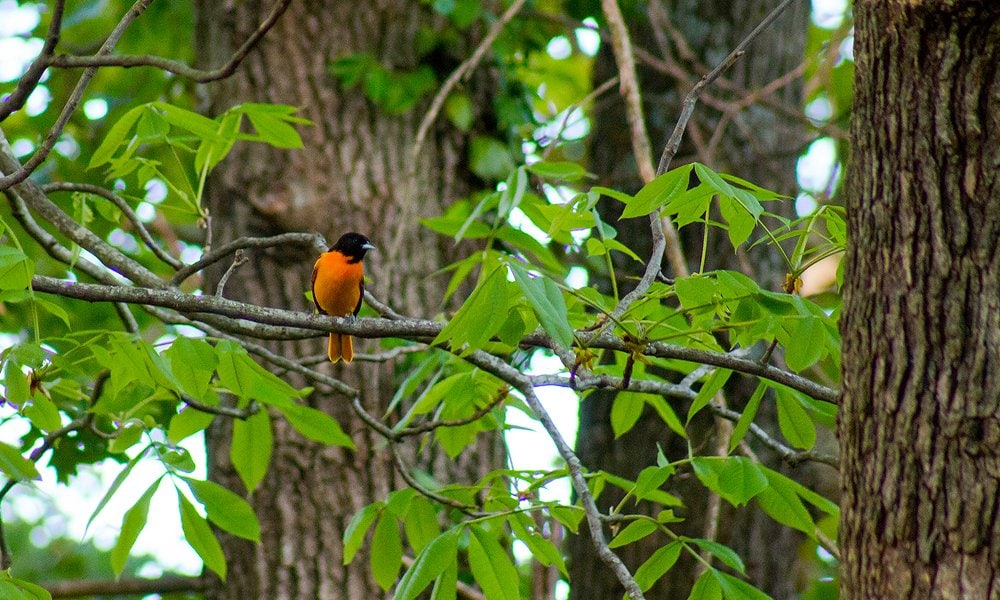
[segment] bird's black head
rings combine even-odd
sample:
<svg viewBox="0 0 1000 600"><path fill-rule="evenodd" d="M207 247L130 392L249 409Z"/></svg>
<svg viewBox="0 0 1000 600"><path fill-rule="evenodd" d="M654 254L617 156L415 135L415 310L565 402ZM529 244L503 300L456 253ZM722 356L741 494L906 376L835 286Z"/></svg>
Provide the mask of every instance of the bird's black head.
<svg viewBox="0 0 1000 600"><path fill-rule="evenodd" d="M361 261L369 250L376 249L366 236L354 232L350 232L343 235L330 249L330 251L337 251L343 254L349 258L349 262L357 262Z"/></svg>

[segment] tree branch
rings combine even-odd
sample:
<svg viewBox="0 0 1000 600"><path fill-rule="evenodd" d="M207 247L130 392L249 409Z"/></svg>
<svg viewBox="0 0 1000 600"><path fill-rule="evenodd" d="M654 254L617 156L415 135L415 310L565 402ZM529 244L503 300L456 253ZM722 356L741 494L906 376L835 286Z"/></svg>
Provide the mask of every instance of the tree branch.
<svg viewBox="0 0 1000 600"><path fill-rule="evenodd" d="M21 109L29 96L36 88L46 68L48 59L53 53L60 37L65 0L56 0L44 44L39 54L20 78L16 88L0 105L0 123L14 112Z"/></svg>
<svg viewBox="0 0 1000 600"><path fill-rule="evenodd" d="M181 62L157 56L145 55L103 55L99 53L94 56L55 55L47 58L45 65L58 68L139 67L155 67L191 80L198 83L206 83L226 78L233 74L250 52L273 26L291 3L291 0L281 0L274 4L270 12L254 32L244 42L224 65L216 69L204 70L193 68Z"/></svg>
<svg viewBox="0 0 1000 600"><path fill-rule="evenodd" d="M95 596L119 596L195 592L201 592L207 589L208 584L206 579L202 577L165 576L157 579L86 580L79 580L45 583L41 586L50 592L53 598L75 598Z"/></svg>
<svg viewBox="0 0 1000 600"><path fill-rule="evenodd" d="M47 194L54 191L75 192L87 193L101 197L113 203L123 214L136 230L147 247L162 261L176 270L184 266L180 260L171 255L159 245L155 241L138 216L125 200L110 190L96 185L64 182L54 182L43 185L40 189Z"/></svg>
<svg viewBox="0 0 1000 600"><path fill-rule="evenodd" d="M81 76L55 123L47 133L42 143L25 164L12 171L2 168L7 174L0 178L0 191L4 190L23 181L45 160L59 138L80 101L87 87L97 72L97 67L88 67ZM98 56L106 55L111 52L130 24L144 12L147 7L151 4L153 0L137 0L113 30L97 52Z"/></svg>
<svg viewBox="0 0 1000 600"><path fill-rule="evenodd" d="M267 308L211 296L195 296L177 291L136 287L87 284L65 281L45 276L35 275L32 280L32 286L35 291L90 301L116 301L170 308L185 313L208 313L273 325L327 332L344 333L364 338L396 337L413 341L426 342L436 337L444 326L440 322L418 319L394 320L375 318L349 319L274 308ZM642 353L649 356L677 359L727 368L780 383L822 401L835 403L840 393L792 373L737 356L660 342L650 342L641 349ZM587 342L589 347L629 352L633 350L621 339L605 334ZM530 334L521 341L523 345L551 348L551 342L546 334Z"/></svg>

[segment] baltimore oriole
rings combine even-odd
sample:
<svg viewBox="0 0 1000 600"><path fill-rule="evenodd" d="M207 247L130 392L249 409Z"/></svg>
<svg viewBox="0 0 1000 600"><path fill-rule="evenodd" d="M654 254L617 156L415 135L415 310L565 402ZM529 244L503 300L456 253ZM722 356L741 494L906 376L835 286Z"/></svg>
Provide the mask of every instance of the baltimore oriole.
<svg viewBox="0 0 1000 600"><path fill-rule="evenodd" d="M327 252L322 254L315 263L312 278L312 294L319 313L340 317L357 315L361 306L364 288L363 259L367 252L375 247L365 236L354 232L344 234ZM346 364L353 360L353 348L352 339L348 334L329 333L328 355L333 364L342 358Z"/></svg>

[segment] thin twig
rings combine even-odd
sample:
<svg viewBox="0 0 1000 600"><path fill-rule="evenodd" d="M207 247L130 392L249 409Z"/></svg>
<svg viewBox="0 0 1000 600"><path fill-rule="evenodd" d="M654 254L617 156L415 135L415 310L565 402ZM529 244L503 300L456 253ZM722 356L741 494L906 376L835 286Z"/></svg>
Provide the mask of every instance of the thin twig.
<svg viewBox="0 0 1000 600"><path fill-rule="evenodd" d="M471 56L460 64L449 76L442 85L433 99L418 128L410 157L415 158L419 155L428 132L441 110L447 97L459 82L476 68L486 52L492 45L502 30L524 5L526 0L515 0L496 22L494 22Z"/></svg>
<svg viewBox="0 0 1000 600"><path fill-rule="evenodd" d="M47 194L54 191L79 192L95 195L110 201L117 207L136 230L147 247L162 261L176 270L181 268L185 265L178 259L171 255L156 242L136 213L126 201L112 191L97 185L65 182L53 182L41 186L42 191Z"/></svg>
<svg viewBox="0 0 1000 600"><path fill-rule="evenodd" d="M251 248L265 248L286 245L295 245L313 249L320 253L326 250L323 237L318 234L292 232L266 237L241 237L204 253L201 259L189 265L180 268L170 281L171 285L178 285L192 275L212 264L221 260L237 250Z"/></svg>
<svg viewBox="0 0 1000 600"><path fill-rule="evenodd" d="M0 123L14 112L22 108L27 99L36 88L45 71L48 59L54 52L60 37L65 0L56 0L53 7L50 23L43 46L39 54L20 78L16 88L0 105Z"/></svg>
<svg viewBox="0 0 1000 600"><path fill-rule="evenodd" d="M14 187L4 192L8 199L12 214L26 232L53 258L67 265L72 265L78 270L100 282L114 285L119 283L109 270L82 257L76 258L71 250L62 245L58 240L35 222L31 216L26 204ZM139 333L139 327L127 304L116 301L113 305L126 330L132 333Z"/></svg>
<svg viewBox="0 0 1000 600"><path fill-rule="evenodd" d="M24 165L0 178L0 190L4 190L23 181L45 160L60 137L65 127L82 98L87 87L97 72L97 67L88 67L81 76L55 123L47 133L41 144ZM147 7L151 4L153 0L137 0L113 30L97 52L97 56L107 55L111 52L130 24L144 12Z"/></svg>
<svg viewBox="0 0 1000 600"><path fill-rule="evenodd" d="M215 295L219 297L224 297L224 289L230 277L239 267L248 262L249 258L246 250L241 248L241 249L236 250L232 263L220 279L215 292Z"/></svg>
<svg viewBox="0 0 1000 600"><path fill-rule="evenodd" d="M151 55L103 55L87 56L57 55L49 57L45 65L58 68L107 67L155 67L191 80L198 83L206 83L230 77L268 31L272 28L291 3L291 0L281 0L276 2L269 13L254 32L244 42L224 65L216 69L204 70L193 68L182 62Z"/></svg>
<svg viewBox="0 0 1000 600"><path fill-rule="evenodd" d="M393 437L397 439L421 434L433 431L439 428L458 427L464 426L476 421L483 417L499 405L508 397L509 391L505 386L489 402L478 409L472 414L465 418L448 420L442 419L429 421L402 429L393 431Z"/></svg>
<svg viewBox="0 0 1000 600"><path fill-rule="evenodd" d="M684 98L680 115L673 131L662 153L657 170L658 174L666 172L678 150L686 127L693 113L694 107L705 88L709 85L744 54L747 46L755 39L796 0L784 0L752 31L710 72L700 79Z"/></svg>
<svg viewBox="0 0 1000 600"><path fill-rule="evenodd" d="M438 493L424 486L413 477L399 452L397 444L390 442L389 447L398 471L401 476L408 485L420 494L435 502L458 510L465 514L474 518L485 516L489 514L479 511L474 507Z"/></svg>

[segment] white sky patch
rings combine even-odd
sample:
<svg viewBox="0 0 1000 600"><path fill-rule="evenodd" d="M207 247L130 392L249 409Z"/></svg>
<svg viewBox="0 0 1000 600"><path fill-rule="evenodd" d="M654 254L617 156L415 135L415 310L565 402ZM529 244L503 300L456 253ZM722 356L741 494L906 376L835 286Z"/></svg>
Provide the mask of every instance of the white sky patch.
<svg viewBox="0 0 1000 600"><path fill-rule="evenodd" d="M821 94L815 99L806 105L804 110L805 114L810 120L816 124L825 123L833 116L833 109L832 104L829 99L825 94Z"/></svg>
<svg viewBox="0 0 1000 600"><path fill-rule="evenodd" d="M164 181L158 178L152 178L146 182L144 187L146 191L145 201L154 204L158 204L166 198L168 191L168 189Z"/></svg>
<svg viewBox="0 0 1000 600"><path fill-rule="evenodd" d="M795 198L795 209L797 214L801 217L811 215L818 208L818 202L811 194L801 193Z"/></svg>
<svg viewBox="0 0 1000 600"><path fill-rule="evenodd" d="M505 433L513 468L527 470L551 470L562 463L554 444L540 424L515 408L506 412L508 424L525 428L511 430ZM552 418L567 444L574 446L577 433L579 400L576 393L566 388L550 387L538 390L539 400ZM564 367L557 357L541 352L535 352L532 356L529 372L533 374L559 373L564 371ZM570 502L570 484L568 480L562 479L549 484L539 492L542 499Z"/></svg>
<svg viewBox="0 0 1000 600"><path fill-rule="evenodd" d="M570 269L565 280L566 285L573 289L580 289L586 287L589 283L590 274L585 268L578 266L573 266Z"/></svg>
<svg viewBox="0 0 1000 600"><path fill-rule="evenodd" d="M822 192L827 189L837 161L835 143L832 138L826 137L818 139L811 144L807 152L798 160L796 169L799 186L805 190L816 193Z"/></svg>
<svg viewBox="0 0 1000 600"><path fill-rule="evenodd" d="M843 21L847 7L847 0L813 0L811 18L814 24L825 29L834 29L840 26Z"/></svg>
<svg viewBox="0 0 1000 600"><path fill-rule="evenodd" d="M507 219L509 224L519 230L531 236L543 244L547 244L550 240L546 233L539 228L518 208L514 208L510 212Z"/></svg>
<svg viewBox="0 0 1000 600"><path fill-rule="evenodd" d="M65 133L54 146L56 152L65 157L70 159L74 159L78 157L81 149L79 143L71 136Z"/></svg>
<svg viewBox="0 0 1000 600"><path fill-rule="evenodd" d="M42 114L47 108L52 98L51 94L48 88L43 85L38 85L28 97L25 103L24 109L27 115L33 117Z"/></svg>
<svg viewBox="0 0 1000 600"><path fill-rule="evenodd" d="M574 33L576 38L577 44L581 52L588 56L592 57L596 55L600 47L600 36L596 29L597 25L596 20L591 17L588 17L582 22L589 27L581 28L577 28Z"/></svg>
<svg viewBox="0 0 1000 600"><path fill-rule="evenodd" d="M556 36L549 41L546 48L547 53L553 58L559 60L565 59L572 55L573 48L568 39L563 36Z"/></svg>
<svg viewBox="0 0 1000 600"><path fill-rule="evenodd" d="M152 222L156 216L156 210L153 204L144 201L139 203L136 208L136 213L141 222L146 223Z"/></svg>
<svg viewBox="0 0 1000 600"><path fill-rule="evenodd" d="M42 39L36 38L25 39L10 37L0 38L0 63L0 82L12 81L20 77L29 63L40 53L44 43ZM7 16L0 12L0 23L4 22Z"/></svg>
<svg viewBox="0 0 1000 600"><path fill-rule="evenodd" d="M32 152L35 148L35 144L27 139L21 138L14 141L11 145L12 150L15 155L19 157L25 156Z"/></svg>
<svg viewBox="0 0 1000 600"><path fill-rule="evenodd" d="M83 105L83 111L85 116L90 120L98 120L104 117L108 111L108 104L106 100L102 98L95 98L86 101Z"/></svg>
<svg viewBox="0 0 1000 600"><path fill-rule="evenodd" d="M38 8L40 4L26 4L22 6L15 0L0 0L0 33L0 37L22 35L32 31L38 24L40 20Z"/></svg>

